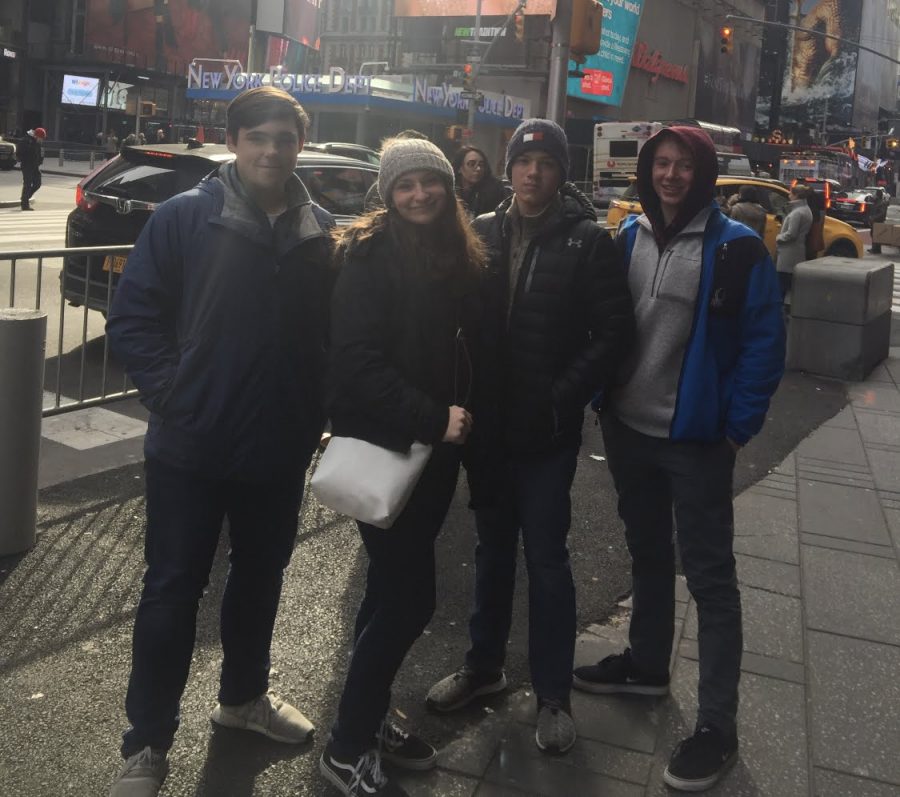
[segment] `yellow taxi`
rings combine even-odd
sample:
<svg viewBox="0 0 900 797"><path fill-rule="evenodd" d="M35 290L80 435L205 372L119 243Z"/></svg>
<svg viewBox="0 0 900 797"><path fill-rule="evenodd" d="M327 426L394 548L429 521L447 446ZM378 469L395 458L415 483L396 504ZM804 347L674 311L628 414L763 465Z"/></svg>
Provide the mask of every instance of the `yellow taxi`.
<svg viewBox="0 0 900 797"><path fill-rule="evenodd" d="M779 181L761 178L734 176L720 176L716 183L716 198L724 208L728 199L739 191L742 186L749 185L755 188L759 202L768 211L764 241L774 260L776 247L775 238L781 227L781 220L786 213L789 200L789 188ZM863 244L856 230L848 224L826 215L823 233L825 247L821 255L862 258L863 254ZM636 183L632 183L620 199L611 200L605 225L613 231L629 214L639 214L643 211L637 196Z"/></svg>

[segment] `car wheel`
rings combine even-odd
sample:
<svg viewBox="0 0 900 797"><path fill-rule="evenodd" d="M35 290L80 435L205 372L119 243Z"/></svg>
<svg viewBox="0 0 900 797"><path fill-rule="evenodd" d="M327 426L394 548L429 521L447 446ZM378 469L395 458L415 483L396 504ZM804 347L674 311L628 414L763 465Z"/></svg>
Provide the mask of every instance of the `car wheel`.
<svg viewBox="0 0 900 797"><path fill-rule="evenodd" d="M853 243L843 238L832 243L825 253L826 256L831 256L851 258L857 258L857 253L856 248Z"/></svg>

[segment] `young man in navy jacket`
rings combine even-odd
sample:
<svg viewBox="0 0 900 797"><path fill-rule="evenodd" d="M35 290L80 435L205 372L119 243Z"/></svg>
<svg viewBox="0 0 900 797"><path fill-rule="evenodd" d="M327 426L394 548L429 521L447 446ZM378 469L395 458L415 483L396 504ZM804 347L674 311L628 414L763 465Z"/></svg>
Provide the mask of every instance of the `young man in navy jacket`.
<svg viewBox="0 0 900 797"><path fill-rule="evenodd" d="M776 271L758 234L723 215L713 199L717 173L716 149L706 133L694 127L672 127L659 132L640 152L636 183L644 214L625 223L617 242L625 257L638 331L637 340L615 388L609 392L602 420L607 457L619 497L619 507L632 560L633 610L629 634L631 647L594 665L575 669L574 686L590 692L665 695L669 688L669 664L673 641L675 568L673 514L682 565L699 616L699 709L695 733L677 746L663 775L667 785L692 792L711 787L737 758L736 718L742 646L741 606L733 553L732 477L737 452L759 431L784 369L784 329Z"/></svg>
<svg viewBox="0 0 900 797"><path fill-rule="evenodd" d="M283 577L295 540L304 475L324 425L322 386L331 277L330 216L313 203L294 171L309 121L301 106L287 93L267 86L242 93L227 109L227 144L236 157L193 189L170 199L157 209L139 236L116 292L106 328L111 348L126 369L151 413L145 442L147 523L145 547L147 566L134 632L132 668L125 707L130 724L122 743L124 766L112 790L112 797L155 796L167 773L166 755L179 724L179 706L193 653L197 607L208 579L224 518L229 520L230 566L221 609L222 666L218 703L210 718L219 725L255 731L281 742L302 743L312 735L313 725L296 709L269 692L269 651Z"/></svg>

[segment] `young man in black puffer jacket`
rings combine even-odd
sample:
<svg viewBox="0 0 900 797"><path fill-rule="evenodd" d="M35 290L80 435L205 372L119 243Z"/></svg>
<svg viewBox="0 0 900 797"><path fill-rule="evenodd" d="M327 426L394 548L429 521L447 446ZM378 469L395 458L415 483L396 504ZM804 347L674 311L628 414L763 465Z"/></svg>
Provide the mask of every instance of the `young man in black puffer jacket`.
<svg viewBox="0 0 900 797"><path fill-rule="evenodd" d="M529 577L529 659L538 705L537 746L547 753L564 753L574 744L576 733L569 705L576 627L575 593L566 541L570 525L570 492L580 446L584 407L612 378L634 336L633 312L621 259L608 233L601 227L587 198L565 182L569 164L565 132L551 121L530 118L518 127L508 144L506 169L515 193L493 212L479 217L474 225L488 246L490 258L489 297L500 347L500 378L492 456L477 458L484 466L469 471L478 534L475 608L469 625L472 644L462 668L433 686L426 699L431 709L448 713L478 697L505 689L504 660L511 622L518 538L522 534Z"/></svg>

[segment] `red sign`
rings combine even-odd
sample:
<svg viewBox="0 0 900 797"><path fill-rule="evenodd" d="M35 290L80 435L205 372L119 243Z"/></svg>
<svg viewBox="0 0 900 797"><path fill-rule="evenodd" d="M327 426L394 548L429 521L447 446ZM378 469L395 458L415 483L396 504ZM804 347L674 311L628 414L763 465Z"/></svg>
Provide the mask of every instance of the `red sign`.
<svg viewBox="0 0 900 797"><path fill-rule="evenodd" d="M613 92L613 86L614 78L613 73L600 70L585 68L583 70L585 75L581 82L581 91L586 94L590 94L600 96L611 96Z"/></svg>
<svg viewBox="0 0 900 797"><path fill-rule="evenodd" d="M651 51L646 42L638 41L635 46L631 63L632 67L653 74L653 83L661 77L682 83L688 83L688 69L686 65L679 65L666 61L659 50Z"/></svg>

